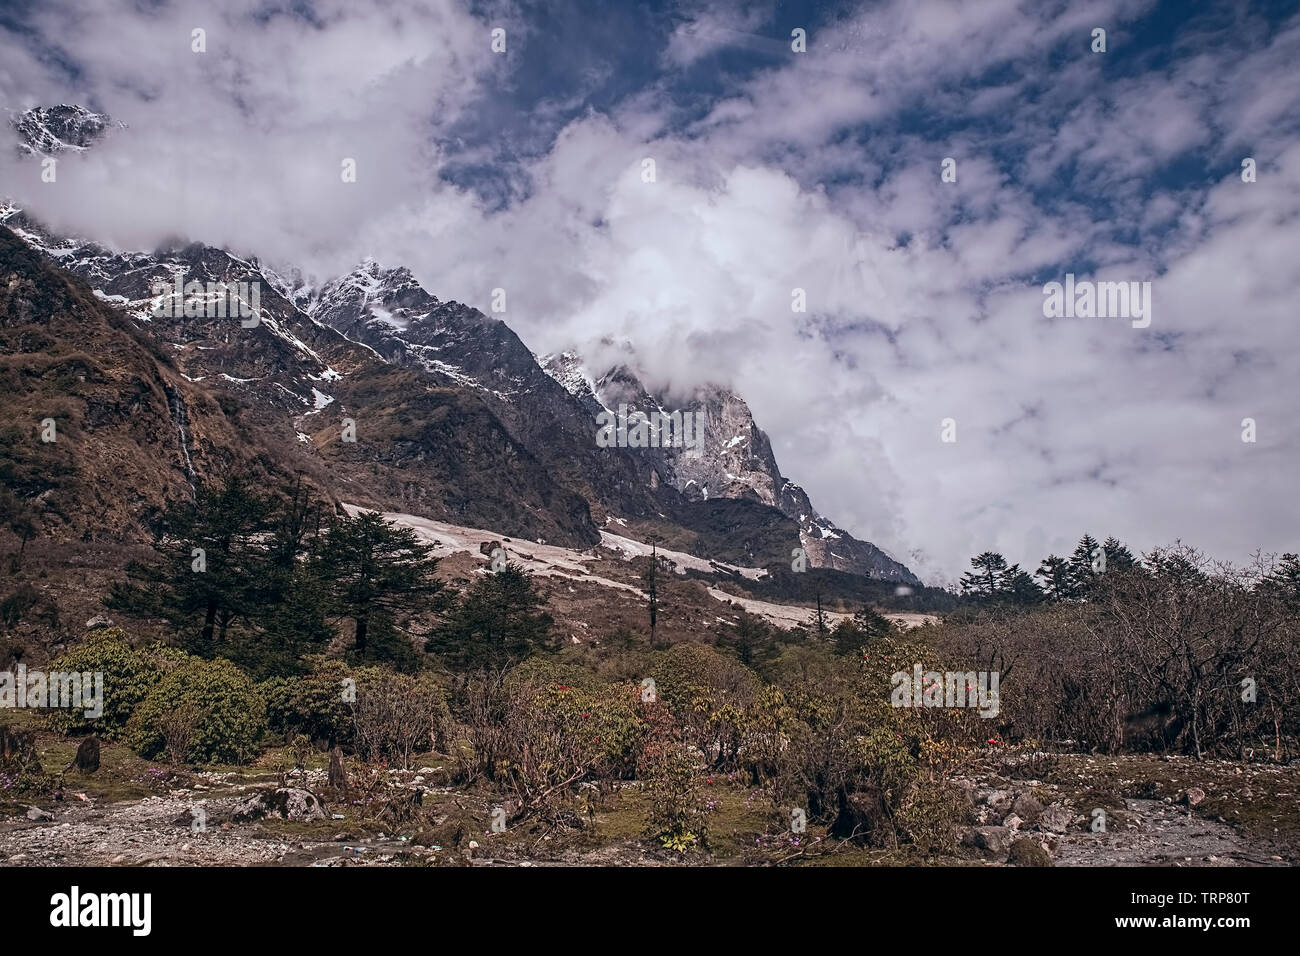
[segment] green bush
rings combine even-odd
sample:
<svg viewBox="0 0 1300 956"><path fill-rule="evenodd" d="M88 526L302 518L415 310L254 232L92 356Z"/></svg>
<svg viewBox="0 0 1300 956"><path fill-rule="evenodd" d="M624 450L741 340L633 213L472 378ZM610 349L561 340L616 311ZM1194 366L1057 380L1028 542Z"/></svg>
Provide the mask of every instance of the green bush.
<svg viewBox="0 0 1300 956"><path fill-rule="evenodd" d="M165 735L169 722L178 713L194 714L194 725L183 754L187 763L246 763L258 754L260 740L266 728L266 703L249 677L231 662L221 659L207 660L191 659L164 676L136 709L127 726L126 739L130 746L147 759L157 758L167 750L168 741Z"/></svg>
<svg viewBox="0 0 1300 956"><path fill-rule="evenodd" d="M346 679L358 680L362 672L337 660L316 659L312 673L299 677L278 677L262 682L257 688L266 700L268 727L272 732L283 736L286 741L300 733L315 741L349 746L353 741L354 727L352 707L344 698L344 683Z"/></svg>
<svg viewBox="0 0 1300 956"><path fill-rule="evenodd" d="M83 709L59 709L45 712L47 727L61 734L94 733L106 739L116 739L121 735L131 715L167 670L177 664L179 652L161 649L135 650L127 643L124 632L118 627L96 631L90 640L51 662L47 670L84 673L102 673L104 694L103 713L99 719L86 719Z"/></svg>

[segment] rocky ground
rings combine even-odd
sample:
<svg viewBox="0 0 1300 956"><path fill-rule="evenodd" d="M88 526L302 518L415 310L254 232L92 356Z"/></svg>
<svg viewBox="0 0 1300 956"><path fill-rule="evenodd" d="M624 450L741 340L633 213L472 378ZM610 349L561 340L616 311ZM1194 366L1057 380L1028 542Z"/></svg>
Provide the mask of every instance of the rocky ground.
<svg viewBox="0 0 1300 956"><path fill-rule="evenodd" d="M1100 866L1275 866L1295 864L1300 857L1300 767L1154 757L1107 757L1039 754L999 767L997 771L957 778L975 809L975 824L962 832L963 843L989 862L1028 865Z"/></svg>
<svg viewBox="0 0 1300 956"><path fill-rule="evenodd" d="M154 791L143 795L69 775L59 800L12 804L0 823L0 864L12 866L87 865L353 866L358 865L641 865L770 863L785 859L781 854L752 855L752 830L732 841L721 839L713 856L676 857L641 839L634 788L595 815L594 825L566 830L491 834L489 799L440 786L440 766L397 775L379 791L323 803L314 795L327 791L321 769L289 775L234 772L180 773L130 767ZM1282 866L1300 861L1299 768L1139 757L1106 758L1078 755L1038 755L977 769L953 780L970 797L970 825L960 830L957 856L909 860L877 851L785 856L798 863L1078 866ZM740 787L726 798L741 811L752 802ZM736 819L740 829L760 821Z"/></svg>

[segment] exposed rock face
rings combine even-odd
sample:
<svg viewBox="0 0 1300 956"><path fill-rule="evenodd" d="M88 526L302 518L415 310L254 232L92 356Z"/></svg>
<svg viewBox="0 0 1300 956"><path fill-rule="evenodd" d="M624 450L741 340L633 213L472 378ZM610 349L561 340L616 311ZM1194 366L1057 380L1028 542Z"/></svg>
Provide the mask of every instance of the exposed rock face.
<svg viewBox="0 0 1300 956"><path fill-rule="evenodd" d="M704 420L704 452L697 457L684 448L642 449L643 455L654 460L656 477L669 483L691 502L725 499L748 500L773 508L797 523L800 545L807 552L810 565L914 584L921 583L907 568L870 543L856 539L817 512L803 488L783 477L768 437L757 425L746 402L732 391L718 386L701 387L687 400L676 405L646 389L630 366L620 365L593 376L576 353L566 352L542 358L543 368L589 408L616 410L623 404L642 411L689 412Z"/></svg>
<svg viewBox="0 0 1300 956"><path fill-rule="evenodd" d="M14 116L11 121L20 138L18 149L20 153L48 155L69 150L81 150L90 146L103 135L112 122L107 115L96 113L79 106L63 104L58 106L32 108Z"/></svg>

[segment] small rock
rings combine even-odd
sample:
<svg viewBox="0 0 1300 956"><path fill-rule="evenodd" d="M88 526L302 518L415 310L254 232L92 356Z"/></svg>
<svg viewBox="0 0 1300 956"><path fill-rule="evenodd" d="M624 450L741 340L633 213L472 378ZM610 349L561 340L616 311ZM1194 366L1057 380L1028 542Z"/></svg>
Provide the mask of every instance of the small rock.
<svg viewBox="0 0 1300 956"><path fill-rule="evenodd" d="M1198 805L1206 799L1206 792L1202 789L1197 787L1193 787L1185 791L1180 802L1189 807L1194 807Z"/></svg>
<svg viewBox="0 0 1300 956"><path fill-rule="evenodd" d="M1013 832L1017 831L1023 822L1020 817L1013 813L1005 818L1002 825Z"/></svg>
<svg viewBox="0 0 1300 956"><path fill-rule="evenodd" d="M54 819L52 815L38 807L31 806L27 810L26 817L29 821L38 822L50 821Z"/></svg>
<svg viewBox="0 0 1300 956"><path fill-rule="evenodd" d="M94 616L87 621L85 625L85 630L97 630L112 627L112 620L105 615L100 614Z"/></svg>

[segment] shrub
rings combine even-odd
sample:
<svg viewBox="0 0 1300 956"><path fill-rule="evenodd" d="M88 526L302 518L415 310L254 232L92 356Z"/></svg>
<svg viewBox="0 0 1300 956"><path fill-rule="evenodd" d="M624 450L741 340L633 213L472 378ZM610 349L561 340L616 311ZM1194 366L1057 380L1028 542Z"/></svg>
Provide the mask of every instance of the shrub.
<svg viewBox="0 0 1300 956"><path fill-rule="evenodd" d="M145 759L155 758L166 750L168 721L172 714L196 708L199 716L184 752L187 763L246 763L258 753L260 739L266 728L266 704L250 678L232 663L223 659L203 660L191 658L164 676L136 709L126 728L126 740Z"/></svg>
<svg viewBox="0 0 1300 956"><path fill-rule="evenodd" d="M176 665L180 653L163 649L135 650L128 644L121 628L108 628L94 633L90 640L51 662L49 671L103 673L104 700L102 716L96 719L85 718L83 709L60 709L48 711L44 719L50 729L62 734L94 733L106 739L115 739L120 736L133 712L158 681L166 669Z"/></svg>
<svg viewBox="0 0 1300 956"><path fill-rule="evenodd" d="M355 738L358 755L364 760L382 760L409 770L413 753L430 751L436 742L445 739L450 723L450 715L443 690L430 675L411 676L377 668L366 668L358 673L355 709Z"/></svg>
<svg viewBox="0 0 1300 956"><path fill-rule="evenodd" d="M276 677L263 682L257 686L267 703L268 728L288 741L299 733L318 743L351 745L354 734L354 718L351 705L344 698L344 680L357 678L359 671L337 660L315 659L312 672L302 677Z"/></svg>
<svg viewBox="0 0 1300 956"><path fill-rule="evenodd" d="M712 809L711 802L705 798L699 784L699 774L691 751L682 742L669 740L647 752L640 769L645 779L645 789L650 801L648 816L648 832L666 848L682 852L692 849L708 849L707 818Z"/></svg>
<svg viewBox="0 0 1300 956"><path fill-rule="evenodd" d="M684 742L698 747L713 768L724 769L735 766L743 739L745 709L753 700L760 685L755 674L734 659L706 646L697 644L678 644L663 654L653 671L657 695L682 729Z"/></svg>

